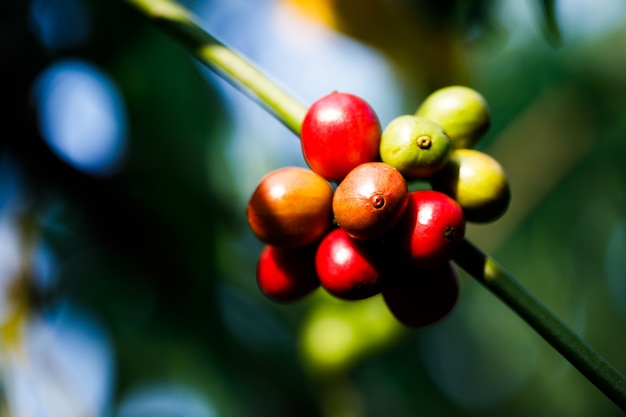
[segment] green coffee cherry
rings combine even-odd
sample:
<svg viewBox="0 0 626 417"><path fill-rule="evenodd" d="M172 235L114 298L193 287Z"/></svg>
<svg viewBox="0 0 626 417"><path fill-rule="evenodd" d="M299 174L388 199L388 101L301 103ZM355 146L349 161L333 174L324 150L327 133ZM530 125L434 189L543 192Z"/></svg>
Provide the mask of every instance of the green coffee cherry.
<svg viewBox="0 0 626 417"><path fill-rule="evenodd" d="M486 101L482 95L469 87L459 86L450 86L435 91L426 98L418 109L415 114L433 121L441 125L451 141L453 148L472 148L487 131L490 124L490 110Z"/></svg>
<svg viewBox="0 0 626 417"><path fill-rule="evenodd" d="M443 169L431 179L433 189L443 192L456 200L463 210L467 221L479 223L491 222L502 216L507 210L510 200L510 190L506 176L499 162L488 154L472 149L456 149L451 152L449 161Z"/></svg>
<svg viewBox="0 0 626 417"><path fill-rule="evenodd" d="M430 120L413 115L402 115L392 120L383 131L380 144L380 156L382 161L394 167L404 175L406 179L425 178L430 177L442 168L447 161L452 148L450 140L438 124Z"/></svg>

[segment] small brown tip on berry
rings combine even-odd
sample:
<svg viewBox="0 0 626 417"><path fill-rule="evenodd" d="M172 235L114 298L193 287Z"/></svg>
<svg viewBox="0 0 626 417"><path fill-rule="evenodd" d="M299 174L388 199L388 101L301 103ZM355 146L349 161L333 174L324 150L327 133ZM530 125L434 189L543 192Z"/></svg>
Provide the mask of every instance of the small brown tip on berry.
<svg viewBox="0 0 626 417"><path fill-rule="evenodd" d="M385 206L386 200L385 202L385 197L381 194L379 193L375 193L371 198L372 205L374 209L381 209Z"/></svg>
<svg viewBox="0 0 626 417"><path fill-rule="evenodd" d="M430 136L426 136L424 135L417 138L416 141L417 146L421 149L427 149L431 147L432 141Z"/></svg>
<svg viewBox="0 0 626 417"><path fill-rule="evenodd" d="M456 229L453 227L455 226L447 226L444 230L443 235L444 239L449 240L454 240L454 239L456 236Z"/></svg>

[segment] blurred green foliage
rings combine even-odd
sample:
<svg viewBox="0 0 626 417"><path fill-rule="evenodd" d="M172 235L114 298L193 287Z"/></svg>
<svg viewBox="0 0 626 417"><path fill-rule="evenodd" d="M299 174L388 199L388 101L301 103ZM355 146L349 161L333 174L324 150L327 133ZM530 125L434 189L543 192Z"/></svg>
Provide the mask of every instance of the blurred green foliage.
<svg viewBox="0 0 626 417"><path fill-rule="evenodd" d="M622 413L494 297L465 276L461 303L446 321L421 331L407 331L376 312L378 299L350 307L321 293L293 305L276 305L262 298L254 283L255 257L261 246L248 231L241 201L224 199L222 191L239 173L226 156L235 108L227 107L224 95L184 49L121 2L94 0L85 2L92 29L85 42L62 51L46 48L33 33L29 1L5 1L0 7L2 157L16 167L26 199L23 205L58 262L55 284L43 290L33 287L28 303L34 314L67 297L100 319L111 338L116 365L112 409L134 388L158 380L193 387L224 416L536 416L616 416ZM492 107L494 125L480 147L494 154L510 173L513 198L511 213L492 225L470 228L468 233L609 360L625 372L626 316L626 169L622 159L626 152L626 76L626 21L593 39L577 38L573 32L559 31L555 1L528 2L537 26L547 27L547 38L539 31L515 42L517 27L507 28L494 2L443 1L439 2L386 2L358 3L360 13L355 13L353 2L327 2L337 18L335 28L378 49L397 72L404 94L397 98L411 114L425 94L441 85L468 84L483 93ZM122 91L129 120L128 148L122 170L108 177L87 175L60 160L43 141L31 97L32 82L49 64L66 55L90 61L107 73ZM316 340L312 327L330 315L336 319L325 328L353 338ZM317 343L332 343L337 356L332 358L316 351ZM399 15L403 18L396 32L385 32ZM385 17L379 28L366 19ZM369 13L384 4L386 14ZM332 361L345 356L346 364Z"/></svg>

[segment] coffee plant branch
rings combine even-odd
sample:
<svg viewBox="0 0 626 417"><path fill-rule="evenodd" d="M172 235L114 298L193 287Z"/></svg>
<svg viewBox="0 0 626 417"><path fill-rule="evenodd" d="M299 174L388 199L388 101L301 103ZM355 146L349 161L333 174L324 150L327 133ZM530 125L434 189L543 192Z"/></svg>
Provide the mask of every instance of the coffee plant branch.
<svg viewBox="0 0 626 417"><path fill-rule="evenodd" d="M564 323L535 296L520 284L511 274L467 240L465 239L454 259L457 264L504 302L602 392L620 408L626 412L626 378ZM198 25L195 19L184 7L167 0L123 0L135 8L143 16L180 41L194 57L245 94L249 95L268 110L289 129L299 137L301 124L307 108L238 54L217 40Z"/></svg>
<svg viewBox="0 0 626 417"><path fill-rule="evenodd" d="M590 381L618 406L626 412L626 380L622 374L603 357L599 354L565 324L534 295L519 283L515 278L493 259L466 239L456 254L454 260L463 269L497 296L514 311Z"/></svg>
<svg viewBox="0 0 626 417"><path fill-rule="evenodd" d="M289 129L299 137L301 124L307 108L281 88L240 55L224 45L204 30L197 24L189 11L173 2L166 0L124 0L132 5L153 23L178 40L187 47L195 58L242 92L248 95L270 112Z"/></svg>

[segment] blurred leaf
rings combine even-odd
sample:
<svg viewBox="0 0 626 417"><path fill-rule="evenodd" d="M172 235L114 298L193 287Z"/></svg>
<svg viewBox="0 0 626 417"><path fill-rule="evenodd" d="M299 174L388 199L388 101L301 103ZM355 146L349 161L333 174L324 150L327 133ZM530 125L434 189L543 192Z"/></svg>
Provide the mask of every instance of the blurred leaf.
<svg viewBox="0 0 626 417"><path fill-rule="evenodd" d="M553 47L557 47L561 46L562 40L561 33L557 19L556 6L556 0L538 0L539 6L541 10L541 14L543 19L543 26L546 39Z"/></svg>

